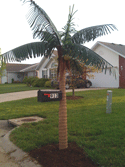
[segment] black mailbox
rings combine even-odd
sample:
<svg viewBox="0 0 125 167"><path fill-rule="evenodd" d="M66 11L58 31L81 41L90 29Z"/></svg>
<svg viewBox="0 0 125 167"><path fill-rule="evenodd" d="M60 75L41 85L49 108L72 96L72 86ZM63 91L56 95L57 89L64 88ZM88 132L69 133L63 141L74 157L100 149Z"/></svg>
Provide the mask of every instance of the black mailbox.
<svg viewBox="0 0 125 167"><path fill-rule="evenodd" d="M41 91L40 89L37 93L39 94L37 94L38 102L42 102L55 101L60 101L62 98L62 92L59 90L43 90Z"/></svg>

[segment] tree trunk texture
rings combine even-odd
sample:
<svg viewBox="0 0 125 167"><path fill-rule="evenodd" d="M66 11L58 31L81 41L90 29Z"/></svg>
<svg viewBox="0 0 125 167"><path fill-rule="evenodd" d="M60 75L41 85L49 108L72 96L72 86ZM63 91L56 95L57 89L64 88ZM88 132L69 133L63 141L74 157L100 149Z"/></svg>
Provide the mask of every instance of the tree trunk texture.
<svg viewBox="0 0 125 167"><path fill-rule="evenodd" d="M60 100L59 113L59 149L66 149L68 147L68 143L67 128L67 108L66 97L65 84L66 80L65 77L66 67L66 63L62 57L62 55L61 46L58 50L59 60L59 85L60 89L62 92L62 99Z"/></svg>

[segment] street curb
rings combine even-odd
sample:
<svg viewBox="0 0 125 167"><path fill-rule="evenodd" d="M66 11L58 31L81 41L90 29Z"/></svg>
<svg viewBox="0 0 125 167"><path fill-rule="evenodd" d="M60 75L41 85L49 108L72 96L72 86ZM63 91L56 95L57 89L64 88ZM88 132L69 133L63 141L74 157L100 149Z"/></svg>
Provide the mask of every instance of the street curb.
<svg viewBox="0 0 125 167"><path fill-rule="evenodd" d="M38 164L38 162L29 156L28 153L27 153L23 151L15 145L9 140L9 136L10 134L15 128L13 129L6 134L5 136L1 138L2 142L2 147L5 151L11 158L15 160L15 162L16 162L22 167L40 167L42 166Z"/></svg>

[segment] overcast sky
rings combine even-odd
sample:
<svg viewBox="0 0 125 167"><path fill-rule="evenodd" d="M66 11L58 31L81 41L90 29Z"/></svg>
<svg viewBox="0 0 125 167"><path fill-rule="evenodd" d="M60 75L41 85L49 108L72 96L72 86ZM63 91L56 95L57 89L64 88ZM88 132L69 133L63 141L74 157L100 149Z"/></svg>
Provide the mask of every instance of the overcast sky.
<svg viewBox="0 0 125 167"><path fill-rule="evenodd" d="M67 21L68 17L69 10L69 6L74 4L75 6L75 10L78 10L74 17L75 17L74 21L76 25L76 29L79 30L87 27L104 24L114 24L118 29L118 31L115 31L108 35L101 37L97 38L94 42L85 43L87 44L84 45L90 48L98 41L109 42L114 43L121 44L125 45L125 11L124 7L125 1L123 0L116 0L118 1L110 0L69 0L65 1L53 0L35 0L36 3L45 10L47 14L48 14L58 30L62 30ZM2 53L4 53L12 49L27 43L38 41L40 40L34 40L32 36L32 32L27 22L25 15L26 15L28 10L27 5L23 5L22 1L18 0L0 0L0 46ZM34 63L40 61L40 59L37 59L33 60L29 60L25 63Z"/></svg>

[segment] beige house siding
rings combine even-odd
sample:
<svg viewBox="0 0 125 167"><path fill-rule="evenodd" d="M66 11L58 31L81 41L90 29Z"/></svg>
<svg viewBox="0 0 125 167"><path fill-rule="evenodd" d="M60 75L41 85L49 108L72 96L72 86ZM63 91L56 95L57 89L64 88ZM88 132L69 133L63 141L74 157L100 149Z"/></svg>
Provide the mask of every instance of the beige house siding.
<svg viewBox="0 0 125 167"><path fill-rule="evenodd" d="M106 46L96 45L96 47L92 49L92 50L98 54L107 61L115 67L115 69L117 77L115 79L115 77L112 73L111 76L108 70L107 71L105 75L105 69L103 72L99 73L96 72L91 74L95 75L94 76L94 80L92 77L90 80L92 83L92 87L109 87L118 88L119 86L119 55L111 50L105 47Z"/></svg>

